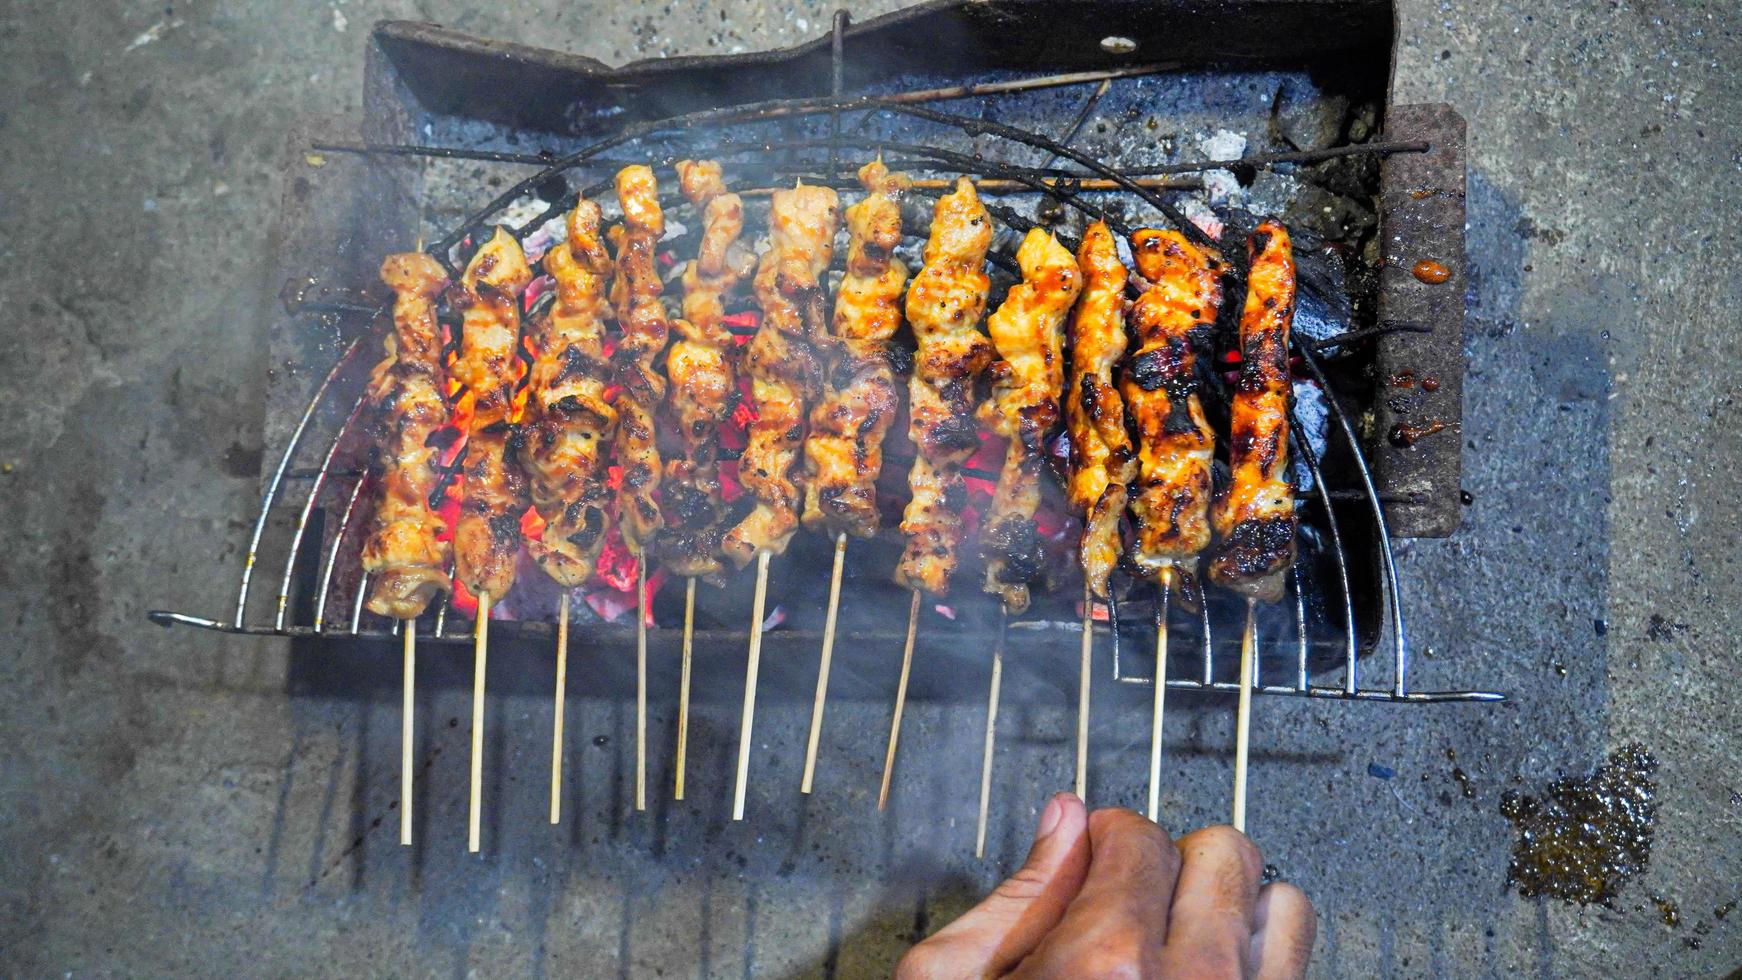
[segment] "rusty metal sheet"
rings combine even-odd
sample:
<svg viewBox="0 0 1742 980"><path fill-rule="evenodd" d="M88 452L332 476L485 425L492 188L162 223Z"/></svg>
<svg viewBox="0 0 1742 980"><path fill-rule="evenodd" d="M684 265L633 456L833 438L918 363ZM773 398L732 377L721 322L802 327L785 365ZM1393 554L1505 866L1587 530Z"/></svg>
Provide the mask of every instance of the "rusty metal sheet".
<svg viewBox="0 0 1742 980"><path fill-rule="evenodd" d="M1464 370L1465 121L1447 104L1390 106L1387 116L1387 138L1427 140L1432 147L1425 153L1390 156L1382 169L1380 202L1382 253L1380 315L1383 321L1420 325L1427 332L1397 332L1382 337L1377 347L1375 398L1370 456L1394 534L1409 537L1444 537L1455 531L1461 519L1462 386Z"/></svg>

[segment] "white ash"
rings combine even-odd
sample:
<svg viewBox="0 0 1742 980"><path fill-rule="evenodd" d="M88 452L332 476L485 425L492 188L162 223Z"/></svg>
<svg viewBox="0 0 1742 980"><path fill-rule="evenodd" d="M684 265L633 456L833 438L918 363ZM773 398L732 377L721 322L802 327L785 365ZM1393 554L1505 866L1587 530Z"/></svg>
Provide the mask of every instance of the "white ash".
<svg viewBox="0 0 1742 980"><path fill-rule="evenodd" d="M1200 150L1208 160L1219 162L1238 160L1244 155L1248 141L1244 136L1226 129L1221 129L1210 135L1199 138L1198 142Z"/></svg>
<svg viewBox="0 0 1742 980"><path fill-rule="evenodd" d="M1245 192L1235 175L1229 170L1218 169L1203 172L1201 178L1205 193L1210 203L1216 206L1242 203L1245 198Z"/></svg>
<svg viewBox="0 0 1742 980"><path fill-rule="evenodd" d="M535 196L523 198L514 202L487 220L486 225L508 226L512 229L529 223L550 207L549 203Z"/></svg>
<svg viewBox="0 0 1742 980"><path fill-rule="evenodd" d="M559 215L550 219L527 236L522 243L528 262L536 262L552 248L566 240L567 215Z"/></svg>
<svg viewBox="0 0 1742 980"><path fill-rule="evenodd" d="M1296 437L1304 437L1315 460L1325 459L1328 447L1328 429L1330 422L1324 392L1315 381L1297 379L1292 384L1294 397L1293 414L1298 424L1295 431ZM1303 492L1315 489L1311 471L1305 460L1298 455L1293 461L1294 481L1298 489Z"/></svg>

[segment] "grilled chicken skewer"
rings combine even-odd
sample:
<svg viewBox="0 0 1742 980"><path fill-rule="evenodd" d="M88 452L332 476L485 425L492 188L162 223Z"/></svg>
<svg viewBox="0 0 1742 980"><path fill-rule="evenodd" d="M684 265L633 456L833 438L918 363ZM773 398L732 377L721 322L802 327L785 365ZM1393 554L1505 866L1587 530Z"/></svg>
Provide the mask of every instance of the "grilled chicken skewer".
<svg viewBox="0 0 1742 980"><path fill-rule="evenodd" d="M936 203L922 268L907 292L906 312L919 346L909 387L910 408L909 434L918 450L909 475L911 495L901 526L906 542L894 579L913 593L904 652L879 795L879 810L887 805L915 641L921 593L945 596L963 532L961 508L966 493L960 469L980 445L974 418L975 384L992 359L992 346L979 329L991 285L983 267L994 233L992 219L966 177Z"/></svg>
<svg viewBox="0 0 1742 980"><path fill-rule="evenodd" d="M1072 507L1084 520L1078 556L1094 597L1108 597L1108 579L1117 562L1120 545L1119 520L1125 508L1128 484L1137 476L1136 460L1126 425L1126 406L1114 384L1114 370L1129 345L1121 296L1128 275L1118 256L1112 234L1105 224L1097 221L1086 229L1078 253L1079 264L1096 289L1078 305L1070 327L1072 377L1065 403L1071 450L1068 494Z"/></svg>
<svg viewBox="0 0 1742 980"><path fill-rule="evenodd" d="M1281 223L1268 219L1249 236L1247 292L1240 322L1242 366L1232 405L1230 450L1231 484L1213 503L1212 520L1222 545L1209 566L1209 576L1217 583L1247 597L1248 607L1240 670L1240 696L1237 721L1233 826L1244 830L1250 709L1255 657L1255 614L1257 602L1276 602L1283 594L1286 572L1295 559L1297 521L1293 488L1288 478L1288 408L1292 390L1288 348L1297 285L1290 236Z"/></svg>
<svg viewBox="0 0 1742 980"><path fill-rule="evenodd" d="M1024 280L1011 288L1003 303L987 318L988 331L1001 359L991 367L993 398L980 408L980 420L1009 443L982 536L988 561L984 591L1001 597L1005 609L1013 615L1027 611L1030 584L1040 576L1044 557L1034 518L1040 499L1040 472L1046 464L1047 442L1059 420L1064 380L1063 324L1084 285L1075 259L1052 235L1037 227L1028 231L1016 255Z"/></svg>
<svg viewBox="0 0 1742 980"><path fill-rule="evenodd" d="M372 582L367 609L403 621L417 618L432 599L451 588L446 568L451 556L450 543L440 538L447 527L430 503L440 484L440 449L430 444L434 435L449 423L441 333L434 307L448 280L436 260L419 252L390 255L381 266L381 278L394 292L394 329L384 341L384 356L372 374L369 393L382 418L382 491L361 561Z"/></svg>
<svg viewBox="0 0 1742 980"><path fill-rule="evenodd" d="M1199 556L1210 542L1209 511L1214 438L1198 398L1193 334L1214 324L1221 304L1221 259L1174 231L1141 230L1133 236L1133 253L1140 273L1151 283L1131 309L1139 350L1127 366L1122 384L1126 405L1138 433L1138 476L1131 508L1137 534L1128 559L1158 586L1156 668L1152 719L1148 816L1157 820L1159 806L1161 734L1166 686L1168 598L1183 576L1195 573Z"/></svg>
<svg viewBox="0 0 1742 980"><path fill-rule="evenodd" d="M559 607L553 738L550 820L560 822L561 777L570 595L567 590L583 585L592 574L607 531L610 492L607 482L608 447L615 434L617 411L605 398L612 373L604 355L604 319L611 260L600 237L600 208L582 198L568 216L567 239L545 255L544 268L556 281L556 300L547 314L533 322L532 336L536 355L529 378L528 418L521 427L520 460L529 477L533 504L546 526L541 538L525 542L529 553L545 573L565 588Z"/></svg>
<svg viewBox="0 0 1742 980"><path fill-rule="evenodd" d="M802 473L797 461L805 429L806 407L817 395L821 374L808 337L821 336L827 293L823 277L831 261L839 216L838 196L832 189L801 184L773 194L770 215L770 247L759 260L753 286L764 317L747 349L744 365L752 379L752 394L757 414L739 463L739 479L756 500L754 508L723 540L723 551L739 568L756 558L757 575L734 795L733 820L743 819L769 558L783 550L798 526Z"/></svg>
<svg viewBox="0 0 1742 980"><path fill-rule="evenodd" d="M726 513L718 471L719 425L735 408L739 395L735 367L737 344L722 322L726 302L754 265L754 255L739 243L744 218L740 196L727 192L718 162L685 160L677 164L682 192L703 217L701 250L683 273L683 317L672 324L679 336L667 351L666 368L671 383L668 404L678 423L683 454L666 461L662 493L667 522L659 553L668 568L687 579L674 797L683 800L687 754L689 690L696 577L715 579L725 570L718 554Z"/></svg>
<svg viewBox="0 0 1742 980"><path fill-rule="evenodd" d="M1106 417L1119 402L1106 378L1118 350L1122 351L1126 343L1125 298L1128 271L1118 257L1115 239L1105 224L1098 221L1086 228L1077 258L1086 282L1071 323L1075 372L1070 399L1072 446L1071 502L1084 516L1079 558L1084 570L1082 633L1079 654L1079 684L1075 792L1086 799L1093 646L1093 606L1095 597L1109 598L1108 577L1117 558L1119 510L1112 505L1124 503L1124 482L1130 475L1130 451L1122 417Z"/></svg>
<svg viewBox="0 0 1742 980"><path fill-rule="evenodd" d="M980 419L994 432L1008 439L1006 456L981 536L988 566L983 590L1001 597L1001 619L1024 612L1028 608L1030 584L1042 575L1045 553L1034 519L1040 497L1040 472L1046 464L1047 443L1058 422L1064 383L1063 324L1082 288L1082 277L1075 258L1050 234L1036 227L1028 232L1016 254L1024 281L1012 287L1000 307L987 318L988 331L1001 359L991 366L993 397L980 407ZM996 727L1004 630L1002 621L990 679L981 786L982 796L975 852L982 855Z"/></svg>
<svg viewBox="0 0 1742 980"><path fill-rule="evenodd" d="M372 375L369 395L382 417L382 491L362 554L362 564L373 583L367 606L372 612L400 619L403 639L403 681L400 833L403 846L411 843L413 700L415 685L416 620L432 599L452 588L446 568L451 557L450 543L441 538L447 527L430 502L440 486L440 448L431 441L448 422L441 331L435 312L436 301L448 282L436 260L419 252L390 255L381 266L381 279L395 292L394 329L384 340L384 356Z"/></svg>
<svg viewBox="0 0 1742 980"><path fill-rule="evenodd" d="M645 564L664 519L655 495L662 467L656 439L654 413L666 397L666 380L655 367L668 342L669 321L661 296L663 289L656 253L665 228L654 172L645 165L632 165L619 170L614 185L624 217L616 258L617 278L612 288L622 337L613 357L621 390L617 398L618 426L615 442L616 460L622 475L617 499L619 527L626 545L637 561L637 717L635 798L637 811L646 808L646 618Z"/></svg>
<svg viewBox="0 0 1742 980"><path fill-rule="evenodd" d="M880 523L875 484L881 470L883 441L899 407L899 394L887 344L902 323L901 298L909 272L893 254L903 235L899 200L912 181L904 174L890 172L879 158L861 168L858 175L868 195L845 212L850 237L846 273L837 292L830 338L817 338L827 361L824 394L810 416L810 432L805 445L807 482L804 527L835 536L835 549L824 635L800 792L811 792L832 657L847 536L873 537Z"/></svg>
<svg viewBox="0 0 1742 980"><path fill-rule="evenodd" d="M472 403L472 421L467 440L464 493L454 539L457 577L479 600L476 617L471 776L468 849L478 852L480 835L484 705L489 610L493 599L499 599L512 587L521 539L519 520L527 505L524 476L507 456L515 390L522 370L518 352L520 333L520 297L532 277L519 243L499 227L492 238L473 256L462 277L456 304L462 307L463 329L460 349L450 374L463 385Z"/></svg>

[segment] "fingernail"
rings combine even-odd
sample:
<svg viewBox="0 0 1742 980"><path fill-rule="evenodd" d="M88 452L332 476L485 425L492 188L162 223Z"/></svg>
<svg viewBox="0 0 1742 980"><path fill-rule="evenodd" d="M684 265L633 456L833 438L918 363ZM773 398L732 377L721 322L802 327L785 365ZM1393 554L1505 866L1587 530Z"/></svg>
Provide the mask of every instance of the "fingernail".
<svg viewBox="0 0 1742 980"><path fill-rule="evenodd" d="M1064 799L1067 794L1060 793L1054 795L1049 801L1042 813L1037 831L1037 839L1049 836L1057 827L1062 820L1064 807Z"/></svg>

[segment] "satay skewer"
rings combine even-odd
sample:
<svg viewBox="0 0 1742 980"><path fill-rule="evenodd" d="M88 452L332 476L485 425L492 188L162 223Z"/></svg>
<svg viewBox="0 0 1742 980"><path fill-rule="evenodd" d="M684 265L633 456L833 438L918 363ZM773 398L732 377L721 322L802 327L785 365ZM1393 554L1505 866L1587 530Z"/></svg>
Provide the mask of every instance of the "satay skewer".
<svg viewBox="0 0 1742 980"><path fill-rule="evenodd" d="M899 740L917 635L917 627L922 595L921 590L913 589L911 600L902 660L877 804L879 811L885 809L888 801Z"/></svg>
<svg viewBox="0 0 1742 980"><path fill-rule="evenodd" d="M1194 568L1211 539L1208 511L1212 486L1214 432L1205 417L1197 390L1193 334L1215 323L1221 303L1221 260L1215 253L1198 247L1178 232L1143 229L1132 235L1132 253L1146 288L1131 308L1130 319L1138 346L1127 366L1121 387L1125 412L1134 422L1137 440L1130 468L1130 507L1135 533L1128 556L1130 565L1158 586L1155 688L1152 705L1148 812L1151 820L1159 816L1160 774L1168 647L1167 611L1173 588Z"/></svg>
<svg viewBox="0 0 1742 980"><path fill-rule="evenodd" d="M1114 236L1104 221L1086 227L1075 259L1083 281L1080 296L1070 319L1071 376L1064 402L1070 437L1070 480L1067 488L1071 506L1084 520L1077 553L1083 576L1077 731L1076 792L1083 797L1087 789L1093 649L1094 602L1098 596L1113 599L1108 580L1117 562L1120 534L1117 522L1126 502L1126 488L1133 474L1133 459L1124 408L1111 376L1127 345L1125 289L1129 274L1119 257Z"/></svg>
<svg viewBox="0 0 1742 980"><path fill-rule="evenodd" d="M902 299L908 269L894 254L902 239L901 198L912 184L908 175L889 171L879 156L856 171L867 195L845 212L849 243L845 272L837 290L828 332L811 338L826 364L824 391L811 411L805 448L806 479L803 526L834 537L835 549L825 629L801 788L807 794L812 787L833 651L848 534L869 539L876 534L879 522L876 484L882 465L882 443L900 408L895 373L890 362L889 340L903 324Z"/></svg>
<svg viewBox="0 0 1742 980"><path fill-rule="evenodd" d="M800 792L811 793L831 667L848 534L841 532L836 535L829 597L827 606L822 649L811 717Z"/></svg>
<svg viewBox="0 0 1742 980"><path fill-rule="evenodd" d="M733 803L733 821L741 821L744 816L750 753L753 734L753 723L762 640L769 562L773 552L764 548L757 554L757 574L753 602L751 627L742 710Z"/></svg>
<svg viewBox="0 0 1742 980"><path fill-rule="evenodd" d="M718 579L724 570L719 551L727 509L722 498L717 457L720 425L737 404L736 344L722 322L726 301L754 265L754 255L740 243L743 223L742 198L727 191L719 162L684 160L676 164L681 190L702 220L702 238L696 254L683 271L682 317L672 323L677 338L665 351L670 413L676 422L683 451L666 460L662 496L668 520L660 555L669 570L686 578L686 591L679 701L674 799L684 799L697 578Z"/></svg>
<svg viewBox="0 0 1742 980"><path fill-rule="evenodd" d="M1233 826L1244 829L1247 797L1251 701L1257 681L1256 610L1258 602L1276 602L1284 593L1287 572L1296 557L1297 518L1293 488L1288 479L1288 407L1292 392L1288 347L1296 296L1295 269L1289 232L1278 222L1266 219L1248 238L1247 290L1238 331L1243 364L1231 411L1230 466L1232 480L1213 505L1212 520L1223 544L1209 566L1211 580L1247 598L1247 617L1242 641L1236 731Z"/></svg>
<svg viewBox="0 0 1742 980"><path fill-rule="evenodd" d="M753 287L763 314L756 334L744 350L744 367L752 379L752 396L757 413L738 464L741 482L757 504L722 540L722 551L739 568L755 557L757 568L734 801L734 821L743 817L770 558L785 549L799 525L804 475L798 463L805 430L807 405L817 396L820 372L809 339L821 334L827 295L825 274L830 262L839 218L839 196L831 189L801 184L775 195L769 212L770 246L759 259Z"/></svg>
<svg viewBox="0 0 1742 980"><path fill-rule="evenodd" d="M521 296L532 277L519 242L500 227L472 257L462 278L463 332L459 354L450 372L472 397L473 423L467 438L464 492L454 537L457 578L479 599L475 629L472 753L468 845L470 853L479 850L482 800L482 773L489 616L492 602L511 590L522 541L518 522L528 505L525 478L509 450L515 414L514 393L520 380Z"/></svg>
<svg viewBox="0 0 1742 980"><path fill-rule="evenodd" d="M394 291L394 328L383 341L383 356L371 376L368 395L379 408L383 422L381 492L362 553L363 568L373 578L367 606L371 611L394 618L403 632L403 694L401 728L401 844L411 844L412 811L416 621L433 598L451 590L451 578L446 569L453 551L444 534L446 523L429 500L439 486L440 451L431 440L449 424L440 327L435 314L436 299L449 282L437 262L420 251L389 256L382 262L381 279Z"/></svg>
<svg viewBox="0 0 1742 980"><path fill-rule="evenodd" d="M565 704L570 607L570 593L565 590L560 597L556 657L551 770L550 805L550 824L555 825L560 823L561 810Z"/></svg>
<svg viewBox="0 0 1742 980"><path fill-rule="evenodd" d="M940 597L947 594L964 531L960 504L951 505L964 491L962 466L979 447L972 397L976 382L992 359L992 344L979 328L991 285L983 267L994 233L993 221L965 176L935 204L922 268L907 291L906 313L918 344L909 389L909 435L918 449L909 473L910 499L900 524L905 546L893 580L913 592L900 681L879 797L880 807L886 806L914 647L922 592Z"/></svg>
<svg viewBox="0 0 1742 980"><path fill-rule="evenodd" d="M468 853L477 853L480 849L482 794L482 767L484 740L485 689L487 670L489 613L491 601L488 591L479 593L474 635L474 685L473 689L470 776L470 793L468 817Z"/></svg>

